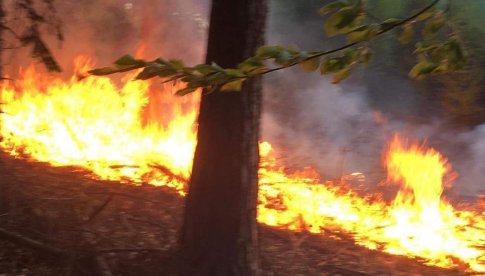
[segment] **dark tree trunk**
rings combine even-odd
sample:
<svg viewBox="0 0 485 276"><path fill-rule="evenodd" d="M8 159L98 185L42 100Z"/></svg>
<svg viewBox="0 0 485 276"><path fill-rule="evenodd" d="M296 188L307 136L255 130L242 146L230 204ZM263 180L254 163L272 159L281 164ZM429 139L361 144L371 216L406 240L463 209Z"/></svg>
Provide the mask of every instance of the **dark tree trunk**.
<svg viewBox="0 0 485 276"><path fill-rule="evenodd" d="M253 79L245 83L241 92L216 92L202 96L198 125L198 142L195 153L192 176L186 201L185 219L181 239L182 244L197 269L196 275L224 276L241 275L260 275L259 266L256 217L259 154L258 149L262 93L261 79ZM263 44L267 9L266 0L213 0L207 54L207 63L215 62L225 68L235 67L240 62L254 54L257 48Z"/></svg>
<svg viewBox="0 0 485 276"><path fill-rule="evenodd" d="M4 77L3 76L3 61L2 54L4 46L3 33L4 27L3 29L5 18L5 13L3 5L3 0L0 0L0 78ZM0 182L0 215L6 212L7 212L6 191L5 184L1 183L1 180ZM2 110L1 102L0 100L0 114ZM2 178L1 172L2 173L1 167L0 169L0 178ZM1 159L0 161L0 166L2 166ZM0 134L0 142L2 138ZM1 83L2 79L0 79Z"/></svg>

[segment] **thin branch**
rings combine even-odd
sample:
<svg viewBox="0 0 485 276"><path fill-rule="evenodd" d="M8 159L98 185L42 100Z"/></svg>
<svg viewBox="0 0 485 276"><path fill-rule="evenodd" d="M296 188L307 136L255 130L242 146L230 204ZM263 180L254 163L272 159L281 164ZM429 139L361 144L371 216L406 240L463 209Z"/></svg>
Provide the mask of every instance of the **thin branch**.
<svg viewBox="0 0 485 276"><path fill-rule="evenodd" d="M159 248L114 248L110 249L102 249L96 250L96 253L118 253L137 252L163 252L168 251L160 248Z"/></svg>
<svg viewBox="0 0 485 276"><path fill-rule="evenodd" d="M84 223L85 224L87 224L96 218L97 215L101 213L112 200L114 196L113 194L110 194L103 204L100 205L89 217Z"/></svg>
<svg viewBox="0 0 485 276"><path fill-rule="evenodd" d="M367 40L362 40L364 41L360 41L347 44L338 48L327 51L321 52L317 52L302 61L294 62L288 65L275 68L265 71L258 75L262 75L277 71L291 67L292 67L303 62L324 56L338 52L350 48L359 44ZM432 3L425 7L421 10L410 17L390 26L379 31L375 36L381 35L390 31L398 27L406 24L414 20L437 5L441 0L434 0Z"/></svg>
<svg viewBox="0 0 485 276"><path fill-rule="evenodd" d="M3 24L0 24L0 28L6 30L11 34L17 39L20 40L21 37L12 29L9 27Z"/></svg>
<svg viewBox="0 0 485 276"><path fill-rule="evenodd" d="M8 231L6 229L0 228L0 237L21 245L34 249L43 251L47 253L64 257L73 255L74 252L67 250L61 249L32 239L27 237L25 237L19 234Z"/></svg>
<svg viewBox="0 0 485 276"><path fill-rule="evenodd" d="M177 180L183 183L188 183L188 179L185 178L185 177L178 175L174 173L168 168L167 167L160 164L151 164L150 167L154 168L167 175L169 178Z"/></svg>
<svg viewBox="0 0 485 276"><path fill-rule="evenodd" d="M130 198L136 200L138 200L151 203L159 203L159 201L155 201L146 199L128 194L119 192L114 192L110 193L106 192L86 192L86 195L110 195L124 197Z"/></svg>

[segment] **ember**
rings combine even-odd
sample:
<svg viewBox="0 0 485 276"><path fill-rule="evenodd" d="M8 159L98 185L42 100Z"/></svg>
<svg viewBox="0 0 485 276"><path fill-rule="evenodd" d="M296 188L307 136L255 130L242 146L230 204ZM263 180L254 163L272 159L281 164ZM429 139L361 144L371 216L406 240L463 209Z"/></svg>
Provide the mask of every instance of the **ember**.
<svg viewBox="0 0 485 276"><path fill-rule="evenodd" d="M32 66L22 72L18 80L6 83L1 90L1 100L4 112L1 123L1 147L10 154L48 162L54 166L75 165L90 169L97 178L136 183L170 186L184 196L184 186L189 175L196 141L195 124L199 99L197 95L175 98L169 88L144 82L127 81L133 76L126 76L119 90L112 80L106 77L78 79L74 76L66 82L41 73ZM485 272L485 219L482 206L477 210L456 210L443 196L444 180L451 181L453 174L451 166L441 154L433 149L407 143L397 136L391 143L385 157L389 185L399 185L400 189L394 200L389 203L374 194L364 197L335 183L320 181L317 173L311 169L290 173L277 164L271 144L265 141L260 144L261 162L258 219L261 223L284 229L322 234L328 229L345 232L352 236L359 245L396 254L426 259L426 264L449 268L465 263L470 271ZM77 58L78 76L90 67L88 59ZM365 175L357 173L353 176L359 181Z"/></svg>

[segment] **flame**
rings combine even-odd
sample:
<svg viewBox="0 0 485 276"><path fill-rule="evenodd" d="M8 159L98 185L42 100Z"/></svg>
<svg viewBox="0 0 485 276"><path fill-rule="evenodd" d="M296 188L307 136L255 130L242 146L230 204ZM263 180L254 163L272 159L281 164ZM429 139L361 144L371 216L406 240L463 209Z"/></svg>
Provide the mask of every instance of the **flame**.
<svg viewBox="0 0 485 276"><path fill-rule="evenodd" d="M131 81L133 74L124 77L118 86L112 79L103 77L89 77L80 79L93 65L88 57L78 57L76 61L76 69L73 77L65 81L38 71L32 66L22 71L18 80L4 83L0 92L3 113L0 121L1 147L12 155L44 161L56 166L74 165L89 169L96 178L127 182L170 186L185 196L185 184L189 177L196 140L195 122L199 100L198 93L180 98L174 96L170 86L153 85L149 82ZM260 142L261 154L258 215L258 221L270 226L296 231L306 231L316 234L334 234L340 232L354 238L356 244L372 249L423 259L427 264L448 268L466 265L468 271L485 272L485 215L483 208L460 210L453 207L443 196L444 183L450 185L454 177L452 167L440 153L423 145L411 145L396 136L391 142L385 158L389 184L401 187L393 201L387 202L377 194L362 196L341 183L320 180L320 176L312 168L291 172L279 165L276 153L269 142ZM361 172L341 178L362 181L366 178Z"/></svg>
<svg viewBox="0 0 485 276"><path fill-rule="evenodd" d="M441 154L433 149L426 149L417 145L405 146L398 136L394 137L387 155L388 180L401 183L401 188L393 202L390 209L391 225L385 228L383 233L386 238L398 246L389 247L387 251L396 254L404 254L408 253L430 259L429 263L447 267L453 266L453 257L458 259L467 260L472 269L479 271L484 271L484 251L477 248L485 242L483 216L481 222L475 220L474 216L479 215L468 212L459 212L454 210L453 206L442 197L444 178L452 172L451 166Z"/></svg>
<svg viewBox="0 0 485 276"><path fill-rule="evenodd" d="M448 174L450 182L453 178L452 169L443 156L433 149L428 149L424 146L414 145L406 147L399 137L395 136L386 155L388 181L400 184L400 189L392 202L387 204L380 196L362 197L354 192L330 182L320 183L312 172L289 174L276 164L276 158L272 156L268 145L262 145L261 150L264 154L260 170L260 186L258 216L259 221L269 225L292 230L303 231L319 234L331 231L341 231L352 235L357 244L372 249L379 249L389 253L422 258L426 260L426 264L447 268L457 267L460 262L465 263L471 271L485 272L485 218L484 213L456 210L442 197L444 180Z"/></svg>
<svg viewBox="0 0 485 276"><path fill-rule="evenodd" d="M1 122L1 135L3 139L0 145L14 155L28 155L37 160L48 162L55 166L73 165L87 168L100 178L103 179L172 186L182 193L184 189L182 181L169 181L162 168L169 167L171 172L185 178L189 176L193 154L196 142L194 123L197 113L195 108L199 101L197 94L188 97L175 100L170 88L166 87L156 90L152 88L149 82L129 81L133 76L125 77L119 90L110 78L102 77L98 78L90 77L78 80L77 76L83 75L91 67L89 59L85 57L75 59L76 75L66 82L37 71L33 65L21 71L19 79L3 86L1 93L4 115ZM163 116L166 123L159 123L158 116ZM156 94L157 97L148 98L150 94Z"/></svg>

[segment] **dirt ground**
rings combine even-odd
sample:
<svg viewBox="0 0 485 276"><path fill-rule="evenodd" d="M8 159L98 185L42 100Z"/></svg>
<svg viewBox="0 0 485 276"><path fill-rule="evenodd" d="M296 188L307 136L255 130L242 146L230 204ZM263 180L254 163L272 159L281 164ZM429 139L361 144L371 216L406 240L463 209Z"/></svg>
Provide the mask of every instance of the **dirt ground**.
<svg viewBox="0 0 485 276"><path fill-rule="evenodd" d="M183 200L174 191L164 188L149 186L136 186L115 182L95 180L84 170L73 167L54 168L44 163L15 159L0 151L0 179L9 206L8 212L0 213L0 275L183 275L183 262L178 259L176 251L177 233L181 223ZM325 235L313 235L306 233L295 233L271 228L260 225L260 250L264 275L272 276L325 275L467 275L462 268L446 270L423 265L419 260L368 250L355 245L351 239L340 233L329 232Z"/></svg>

